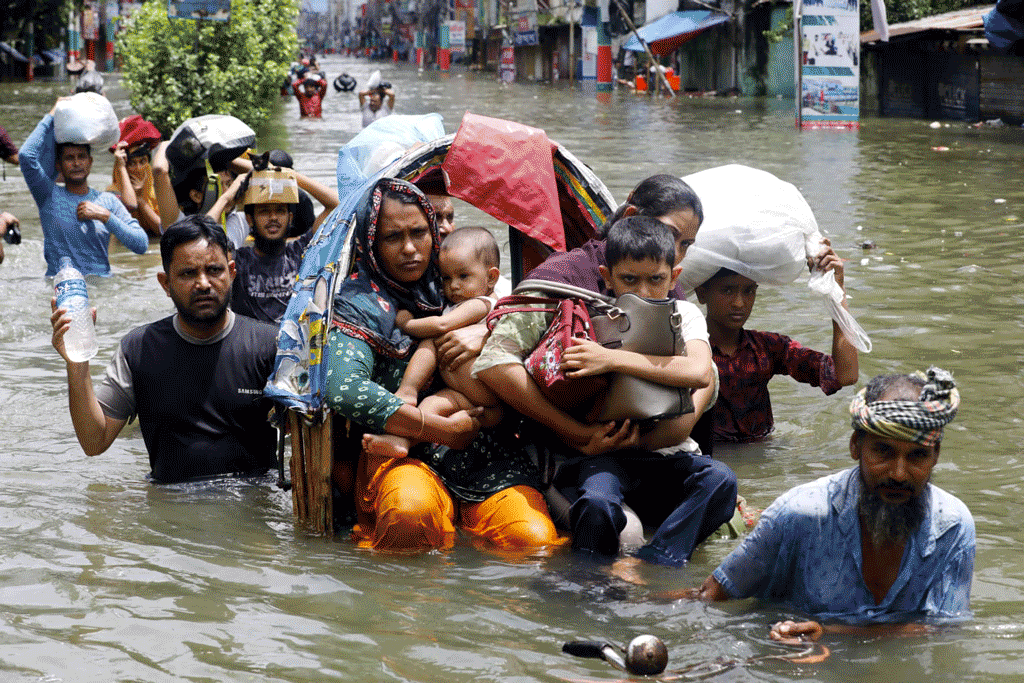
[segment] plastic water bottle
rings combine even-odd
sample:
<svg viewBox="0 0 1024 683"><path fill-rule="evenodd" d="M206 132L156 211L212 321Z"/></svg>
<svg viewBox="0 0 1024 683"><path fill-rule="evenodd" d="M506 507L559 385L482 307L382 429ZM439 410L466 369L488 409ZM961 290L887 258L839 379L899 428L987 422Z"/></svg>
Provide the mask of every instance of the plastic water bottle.
<svg viewBox="0 0 1024 683"><path fill-rule="evenodd" d="M80 271L75 268L70 258L64 256L54 280L54 287L57 307L65 309L71 320L70 328L64 336L64 343L68 358L74 362L88 361L97 354L98 348L85 280Z"/></svg>

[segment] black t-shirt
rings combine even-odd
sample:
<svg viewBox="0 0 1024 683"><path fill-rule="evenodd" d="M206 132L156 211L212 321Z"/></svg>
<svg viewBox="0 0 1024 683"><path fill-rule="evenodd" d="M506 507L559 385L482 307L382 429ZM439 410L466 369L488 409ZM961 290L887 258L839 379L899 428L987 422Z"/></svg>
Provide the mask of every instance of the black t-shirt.
<svg viewBox="0 0 1024 683"><path fill-rule="evenodd" d="M304 251L314 234L308 230L302 237L288 243L280 256L260 256L253 246L244 246L236 250L234 257L236 269L236 275L232 290L231 307L236 313L278 325L285 314L297 273L301 265Z"/></svg>
<svg viewBox="0 0 1024 683"><path fill-rule="evenodd" d="M234 314L232 327L223 338L211 343L194 343L182 337L174 327L172 316L134 330L122 339L118 353L97 393L105 414L116 419L128 419L133 411L139 417L140 427L149 455L153 480L164 484L225 474L262 473L275 464L275 432L267 418L273 403L261 393L273 368L276 351L276 327ZM130 376L117 379L126 372Z"/></svg>

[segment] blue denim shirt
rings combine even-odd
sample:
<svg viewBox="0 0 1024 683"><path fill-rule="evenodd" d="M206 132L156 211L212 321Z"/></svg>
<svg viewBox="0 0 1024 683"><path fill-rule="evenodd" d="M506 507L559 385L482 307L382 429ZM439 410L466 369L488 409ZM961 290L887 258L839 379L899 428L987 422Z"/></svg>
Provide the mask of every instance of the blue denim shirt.
<svg viewBox="0 0 1024 683"><path fill-rule="evenodd" d="M861 483L857 467L794 488L780 497L764 512L756 528L716 569L713 576L733 598L756 597L765 601L780 602L821 620L838 620L853 623L900 622L928 616L942 620L962 620L970 617L969 600L975 550L975 526L970 512L960 500L932 484L927 485L925 520L907 543L896 581L878 606L863 580L858 498Z"/></svg>

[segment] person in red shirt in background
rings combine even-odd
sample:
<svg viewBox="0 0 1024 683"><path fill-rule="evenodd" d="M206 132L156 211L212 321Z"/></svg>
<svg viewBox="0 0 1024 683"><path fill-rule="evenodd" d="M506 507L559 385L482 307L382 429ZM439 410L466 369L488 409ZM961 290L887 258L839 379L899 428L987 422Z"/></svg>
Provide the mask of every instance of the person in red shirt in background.
<svg viewBox="0 0 1024 683"><path fill-rule="evenodd" d="M327 90L327 82L318 74L312 73L307 70L299 71L299 76L292 84L292 90L298 100L300 108L300 116L304 118L309 117L322 118L322 102Z"/></svg>

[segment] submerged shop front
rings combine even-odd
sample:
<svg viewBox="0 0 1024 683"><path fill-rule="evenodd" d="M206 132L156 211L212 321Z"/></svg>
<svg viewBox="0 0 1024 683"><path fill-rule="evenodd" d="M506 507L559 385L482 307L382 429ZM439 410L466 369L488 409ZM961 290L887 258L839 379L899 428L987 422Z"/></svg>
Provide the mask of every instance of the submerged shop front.
<svg viewBox="0 0 1024 683"><path fill-rule="evenodd" d="M864 66L862 85L865 95L864 108L883 116L970 121L999 119L1008 124L1024 123L1024 57L997 53L984 35L983 17L994 7L990 5L962 10L889 26L890 38L888 43L881 42L876 31L861 34Z"/></svg>

